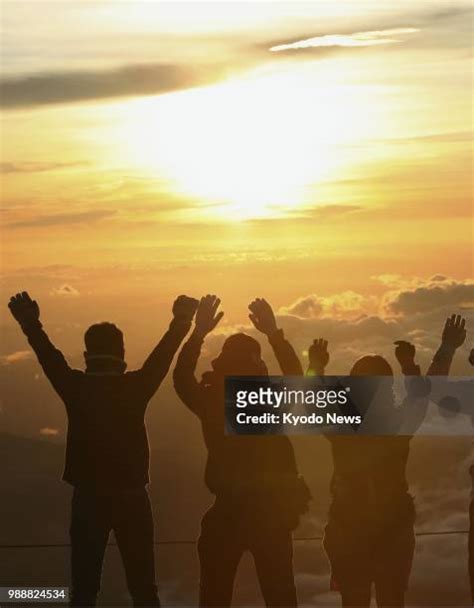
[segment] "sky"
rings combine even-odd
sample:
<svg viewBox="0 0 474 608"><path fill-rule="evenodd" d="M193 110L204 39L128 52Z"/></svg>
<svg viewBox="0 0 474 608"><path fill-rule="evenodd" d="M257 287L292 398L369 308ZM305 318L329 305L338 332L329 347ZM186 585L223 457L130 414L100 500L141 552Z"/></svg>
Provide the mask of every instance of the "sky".
<svg viewBox="0 0 474 608"><path fill-rule="evenodd" d="M206 369L227 335L241 329L260 339L270 371L278 372L267 344L248 324L246 304L259 295L267 298L303 362L313 338L328 338L331 357L328 373L346 374L357 357L370 353L385 355L396 370L392 341L407 338L417 346L417 359L425 370L438 345L445 316L454 312L468 317L468 338L453 362L453 375L473 373L466 360L472 344L474 285L472 273L472 3L425 1L213 2L89 0L0 0L1 21L0 136L1 208L0 293L5 305L10 294L27 289L39 302L45 328L74 366L82 367L82 333L93 322L110 319L124 329L128 367L137 367L155 344L170 320L172 300L179 294L219 294L225 315L220 327L206 341L200 370ZM5 306L0 307L0 432L63 442L66 422L60 404L47 384ZM465 528L470 444L430 444L416 453L411 465L422 525ZM443 597L447 605L461 604L468 588L455 566L464 549L455 538L443 544L420 544L411 599L423 606ZM149 418L151 444L184 459L190 469L204 459L198 426L178 403L168 379ZM327 583L327 564L319 557L317 572L311 571L314 554L302 548L299 586L310 605L316 584L319 602L337 602L322 591ZM324 477L317 489L325 498L316 504L318 532L323 522L328 480ZM314 474L312 449L298 447L309 475ZM171 531L177 506L167 504ZM176 436L187 454L177 453Z"/></svg>
<svg viewBox="0 0 474 608"><path fill-rule="evenodd" d="M231 328L247 321L247 303L256 296L266 296L279 312L298 309L294 322L375 316L385 322L399 322L404 313L386 306L386 298L427 285L462 295L462 300L445 298L445 306L469 311L472 304L472 12L469 2L234 2L14 1L2 1L1 143L2 295L29 288L53 323L82 326L108 316L142 332L134 341L142 345L149 315L156 314L158 328L166 326L172 300L182 291L195 296L210 292L220 294L226 315L222 325ZM331 305L302 311L298 304L304 298L340 302L337 315ZM9 336L14 330L7 316L4 356L12 355Z"/></svg>
<svg viewBox="0 0 474 608"><path fill-rule="evenodd" d="M217 292L226 315L215 337L216 346L236 328L248 331L247 304L260 295L270 300L303 358L309 342L323 332L340 351L338 373L342 373L355 354L391 349L391 338L412 338L427 363L437 342L443 320L451 311L471 316L474 299L472 269L472 8L468 2L243 2L3 1L0 95L1 119L1 292L5 302L11 293L26 289L40 302L43 318L71 356L81 357L81 334L90 323L105 319L117 322L126 332L129 357L138 363L156 337L167 324L173 299L182 292L195 296ZM5 307L0 312L2 340L0 357L15 357L26 349ZM457 371L466 373L470 332Z"/></svg>

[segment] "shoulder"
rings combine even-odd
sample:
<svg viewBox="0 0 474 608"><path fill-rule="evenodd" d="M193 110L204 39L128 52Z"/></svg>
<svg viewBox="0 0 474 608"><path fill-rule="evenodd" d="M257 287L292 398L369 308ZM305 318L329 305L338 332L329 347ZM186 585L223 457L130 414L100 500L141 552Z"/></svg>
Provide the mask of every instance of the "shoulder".
<svg viewBox="0 0 474 608"><path fill-rule="evenodd" d="M69 375L72 380L74 380L81 381L86 375L84 371L79 369L71 368L69 371Z"/></svg>

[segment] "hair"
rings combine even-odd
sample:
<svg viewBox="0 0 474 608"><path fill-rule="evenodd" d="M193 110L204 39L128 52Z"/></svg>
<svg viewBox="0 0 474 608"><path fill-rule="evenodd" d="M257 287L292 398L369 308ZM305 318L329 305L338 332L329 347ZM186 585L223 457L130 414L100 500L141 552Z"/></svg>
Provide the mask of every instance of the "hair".
<svg viewBox="0 0 474 608"><path fill-rule="evenodd" d="M378 355L369 355L361 358L354 364L350 372L350 376L393 376L393 371L386 359Z"/></svg>
<svg viewBox="0 0 474 608"><path fill-rule="evenodd" d="M123 334L121 330L114 324L107 322L102 322L90 326L85 333L84 339L86 350L88 355L109 356L113 356L123 359L125 354Z"/></svg>

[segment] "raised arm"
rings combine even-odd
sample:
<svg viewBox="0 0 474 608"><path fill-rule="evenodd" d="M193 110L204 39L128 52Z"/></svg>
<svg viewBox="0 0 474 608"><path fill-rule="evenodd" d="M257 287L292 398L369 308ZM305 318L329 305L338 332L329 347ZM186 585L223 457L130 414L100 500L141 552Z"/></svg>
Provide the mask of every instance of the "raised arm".
<svg viewBox="0 0 474 608"><path fill-rule="evenodd" d="M456 350L464 343L466 336L465 319L458 315L453 314L446 321L442 334L441 344L434 356L431 364L426 375L441 375L445 376L449 375L451 364Z"/></svg>
<svg viewBox="0 0 474 608"><path fill-rule="evenodd" d="M214 295L207 295L200 300L196 313L195 326L191 336L181 349L173 375L174 386L178 395L185 405L198 416L200 415L203 399L203 389L196 379L195 375L195 371L200 354L203 342L207 334L211 332L216 326L222 317L224 313L217 311L221 301Z"/></svg>
<svg viewBox="0 0 474 608"><path fill-rule="evenodd" d="M395 355L400 365L402 373L405 377L406 396L401 407L396 410L393 414L394 418L400 417L397 425L399 434L410 435L414 434L421 425L425 418L429 402L429 397L431 386L429 379L421 376L420 366L415 363L416 350L415 346L407 341L399 340L394 343L396 346L395 351Z"/></svg>
<svg viewBox="0 0 474 608"><path fill-rule="evenodd" d="M257 298L249 305L250 312L249 317L256 329L266 335L280 366L283 375L303 375L303 371L301 363L293 347L284 337L283 330L277 327L276 320L272 309L270 305L265 299Z"/></svg>
<svg viewBox="0 0 474 608"><path fill-rule="evenodd" d="M419 376L421 373L419 365L417 365L415 361L416 349L414 345L407 341L402 340L394 341L395 347L395 356L400 365L403 376Z"/></svg>
<svg viewBox="0 0 474 608"><path fill-rule="evenodd" d="M37 302L31 299L27 291L17 294L11 298L8 306L13 316L20 326L35 354L46 376L62 399L67 399L72 389L71 385L73 373L62 353L52 343L44 330L40 321L40 310Z"/></svg>
<svg viewBox="0 0 474 608"><path fill-rule="evenodd" d="M459 409L459 413L465 414L469 416L474 425L474 410L472 396L473 378L463 380L457 379L455 382L443 381L435 385L433 393L433 401L442 409L456 403ZM441 370L441 373L432 375L445 375L447 362L445 358L440 355L438 360L436 355L430 367ZM458 324L457 334L459 334L455 343L462 343L465 328L461 326L462 319ZM468 359L469 363L474 367L474 349L471 349ZM451 327L450 332L454 338L456 331ZM441 346L437 353L437 355L444 350ZM445 337L446 326L442 336ZM453 317L447 320L450 321Z"/></svg>
<svg viewBox="0 0 474 608"><path fill-rule="evenodd" d="M328 341L324 339L320 338L314 340L308 351L309 364L307 372L307 376L325 376L325 369L329 363L330 357L328 350Z"/></svg>
<svg viewBox="0 0 474 608"><path fill-rule="evenodd" d="M167 331L154 349L148 357L142 367L137 373L140 379L140 384L147 398L151 398L158 388L169 370L173 358L185 336L189 331L198 302L196 299L181 295L175 301L173 305L173 318Z"/></svg>

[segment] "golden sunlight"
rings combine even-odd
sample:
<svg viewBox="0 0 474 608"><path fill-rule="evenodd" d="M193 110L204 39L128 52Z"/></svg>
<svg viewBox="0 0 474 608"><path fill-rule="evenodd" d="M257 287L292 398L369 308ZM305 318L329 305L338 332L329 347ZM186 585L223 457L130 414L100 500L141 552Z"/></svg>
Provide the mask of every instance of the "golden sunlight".
<svg viewBox="0 0 474 608"><path fill-rule="evenodd" d="M371 113L373 91L351 84L339 84L311 63L300 67L286 65L275 70L262 70L247 77L212 86L127 103L122 121L125 129L128 162L158 179L169 182L174 192L197 199L204 204L202 212L230 220L278 216L307 202L310 187L323 180L339 176L348 155L344 148L365 140L381 129L381 113ZM206 203L213 203L206 212Z"/></svg>

